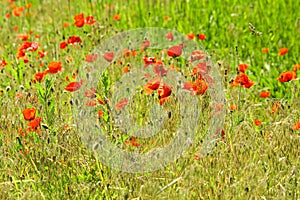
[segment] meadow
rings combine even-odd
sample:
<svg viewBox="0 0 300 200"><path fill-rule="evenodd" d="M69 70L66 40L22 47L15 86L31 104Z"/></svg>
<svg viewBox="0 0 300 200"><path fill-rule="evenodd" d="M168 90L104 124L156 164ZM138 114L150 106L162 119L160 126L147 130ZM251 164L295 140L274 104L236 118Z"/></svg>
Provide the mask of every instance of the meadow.
<svg viewBox="0 0 300 200"><path fill-rule="evenodd" d="M2 0L0 4L0 144L0 199L197 199L300 199L300 151L300 95L299 91L300 61L300 18L299 14L300 2L291 0L283 1L219 1L166 0L162 1L122 0L94 0L86 1L56 0L26 1ZM125 170L118 170L123 163L118 163L119 154L112 154L107 164L101 161L101 156L87 148L82 135L87 125L88 131L101 130L110 142L126 152L145 154L156 149L163 149L173 139L183 120L181 113L191 113L190 122L184 129L192 129L196 137L180 157L173 160L172 156L188 145L180 140L176 149L171 150L167 165L159 167L159 159L146 160L150 163L135 164ZM139 42L138 48L112 49L109 42L105 47L105 53L97 54L93 51L107 41L118 44L119 40L130 46L132 41L125 37L115 41L114 36L147 27L161 27L162 40L150 41L133 34L131 39ZM148 135L132 136L132 124L160 126L160 116L151 116L156 110L164 110L167 114L162 128L154 135ZM145 74L126 85L118 80L136 73L137 65L144 65ZM211 151L202 152L208 128L213 131L214 147ZM114 98L116 90L124 87L125 92L134 91L132 98ZM177 88L172 86L172 77L166 80L171 73L180 73L184 79L177 82ZM224 94L224 101L212 105L212 93ZM162 41L173 43L164 49L151 49L151 45L163 43ZM180 43L164 30L170 30L181 34ZM184 97L191 98L183 102L176 91L186 91ZM203 48L189 50L189 44L195 44ZM214 90L210 93L214 85L222 86L222 91ZM217 125L209 127L210 122L218 117ZM91 144L96 151L99 145L107 148L106 144ZM100 69L100 75L92 74L94 69ZM192 123L194 118L199 116L201 120ZM131 116L130 122L125 116ZM154 105L154 111L149 108Z"/></svg>

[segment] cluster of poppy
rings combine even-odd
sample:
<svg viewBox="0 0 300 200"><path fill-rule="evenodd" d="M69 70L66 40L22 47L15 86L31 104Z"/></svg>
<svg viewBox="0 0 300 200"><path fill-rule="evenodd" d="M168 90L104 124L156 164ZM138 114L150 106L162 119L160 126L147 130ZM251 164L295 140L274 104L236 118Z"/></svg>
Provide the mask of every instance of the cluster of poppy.
<svg viewBox="0 0 300 200"><path fill-rule="evenodd" d="M248 65L246 64L239 64L238 70L237 71L242 73L238 75L237 75L235 79L234 79L232 83L230 83L230 87L234 87L239 85L239 84L245 88L249 88L254 85L254 81L250 80L246 74L245 73L245 72L248 67Z"/></svg>
<svg viewBox="0 0 300 200"><path fill-rule="evenodd" d="M91 25L95 23L96 23L96 21L93 16L88 16L85 18L84 19L84 14L82 13L80 14L76 14L78 15L74 16L74 21L75 19L74 25L78 27L79 28L83 27L85 24L90 25Z"/></svg>
<svg viewBox="0 0 300 200"><path fill-rule="evenodd" d="M40 133L40 128L39 130L40 122L43 120L39 117L36 117L36 109L34 108L27 108L22 111L24 119L27 121L29 121L27 131L39 133L38 134ZM24 133L21 131L19 131L19 133ZM20 134L23 136L25 135Z"/></svg>
<svg viewBox="0 0 300 200"><path fill-rule="evenodd" d="M6 18L10 18L11 16L11 15L15 17L21 17L23 14L23 11L26 9L28 9L32 7L32 4L30 3L26 4L23 6L18 6L14 4L14 1L10 1L9 4L10 2L8 9L9 7L9 12L7 12L5 16ZM26 16L29 14L31 16L35 15L31 12L25 12L24 16L25 15Z"/></svg>

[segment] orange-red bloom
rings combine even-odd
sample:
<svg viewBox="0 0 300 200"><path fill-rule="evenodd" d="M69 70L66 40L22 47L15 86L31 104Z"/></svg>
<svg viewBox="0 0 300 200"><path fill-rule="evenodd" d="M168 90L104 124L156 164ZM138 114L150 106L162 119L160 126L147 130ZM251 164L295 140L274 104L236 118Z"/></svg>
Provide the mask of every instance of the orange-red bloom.
<svg viewBox="0 0 300 200"><path fill-rule="evenodd" d="M36 111L36 109L34 108L27 108L22 111L22 112L25 120L30 121L34 119L35 119Z"/></svg>
<svg viewBox="0 0 300 200"><path fill-rule="evenodd" d="M114 58L114 52L108 52L104 54L103 53L103 57L106 61L111 62Z"/></svg>
<svg viewBox="0 0 300 200"><path fill-rule="evenodd" d="M239 64L238 71L244 73L245 73L245 72L248 67L248 65L246 64Z"/></svg>
<svg viewBox="0 0 300 200"><path fill-rule="evenodd" d="M83 81L82 80L79 82L72 82L68 84L65 88L65 90L70 91L68 92L73 92L79 90L81 88Z"/></svg>
<svg viewBox="0 0 300 200"><path fill-rule="evenodd" d="M256 126L260 126L262 122L260 120L256 119L255 118L254 123Z"/></svg>
<svg viewBox="0 0 300 200"><path fill-rule="evenodd" d="M182 53L182 45L176 45L178 46L173 46L169 48L167 52L170 57L177 57L181 55Z"/></svg>
<svg viewBox="0 0 300 200"><path fill-rule="evenodd" d="M34 77L36 81L41 82L43 79L46 73L44 72L37 72Z"/></svg>
<svg viewBox="0 0 300 200"><path fill-rule="evenodd" d="M39 117L36 118L32 120L28 123L29 129L31 131L33 131L37 130L37 129L40 125L40 123L42 119Z"/></svg>
<svg viewBox="0 0 300 200"><path fill-rule="evenodd" d="M116 103L116 110L120 111L123 107L127 105L129 101L126 97L122 98Z"/></svg>
<svg viewBox="0 0 300 200"><path fill-rule="evenodd" d="M300 70L300 64L296 64L294 65L293 66L294 70Z"/></svg>
<svg viewBox="0 0 300 200"><path fill-rule="evenodd" d="M113 20L118 21L120 20L120 16L121 15L117 14L115 16L114 14Z"/></svg>
<svg viewBox="0 0 300 200"><path fill-rule="evenodd" d="M173 41L174 38L172 32L170 32L165 35L165 36L169 41Z"/></svg>
<svg viewBox="0 0 300 200"><path fill-rule="evenodd" d="M195 35L193 34L195 33L190 33L188 34L187 35L187 40L193 40Z"/></svg>
<svg viewBox="0 0 300 200"><path fill-rule="evenodd" d="M260 94L260 95L262 98L266 98L270 96L271 93L268 91L262 91Z"/></svg>
<svg viewBox="0 0 300 200"><path fill-rule="evenodd" d="M280 57L281 56L285 55L288 51L288 48L280 48L279 53Z"/></svg>
<svg viewBox="0 0 300 200"><path fill-rule="evenodd" d="M198 34L197 36L199 40L205 40L206 39L206 35L204 34Z"/></svg>
<svg viewBox="0 0 300 200"><path fill-rule="evenodd" d="M153 92L154 91L158 89L161 83L161 78L158 76L152 79L145 85L144 86L143 88L146 93L148 94L152 94Z"/></svg>
<svg viewBox="0 0 300 200"><path fill-rule="evenodd" d="M93 16L87 16L85 20L84 21L85 24L91 25L95 23L96 23L96 21Z"/></svg>
<svg viewBox="0 0 300 200"><path fill-rule="evenodd" d="M298 122L294 124L292 128L294 130L300 130L300 122Z"/></svg>
<svg viewBox="0 0 300 200"><path fill-rule="evenodd" d="M172 88L169 86L165 84L161 84L158 89L157 92L158 92L158 96L160 105L162 105L168 98L171 94L172 92Z"/></svg>
<svg viewBox="0 0 300 200"><path fill-rule="evenodd" d="M97 60L98 56L98 54L89 54L87 55L86 56L85 61L88 62L95 62L93 61Z"/></svg>
<svg viewBox="0 0 300 200"><path fill-rule="evenodd" d="M81 41L80 37L76 36L73 36L69 37L69 39L67 41L68 44L73 44L82 43L82 39Z"/></svg>
<svg viewBox="0 0 300 200"><path fill-rule="evenodd" d="M237 86L239 84L243 86L245 88L249 88L254 85L254 82L253 81L249 79L247 75L243 73L243 74L238 75L233 82L233 83L230 84L231 88L233 86Z"/></svg>
<svg viewBox="0 0 300 200"><path fill-rule="evenodd" d="M201 95L205 93L208 88L208 84L207 83L203 78L199 77L195 82L185 82L183 86L183 90L184 89L191 91L191 94L194 95Z"/></svg>
<svg viewBox="0 0 300 200"><path fill-rule="evenodd" d="M78 14L75 16L74 17L75 22L74 25L80 28L84 26L84 14L82 13L80 14Z"/></svg>
<svg viewBox="0 0 300 200"><path fill-rule="evenodd" d="M262 52L264 53L268 53L269 49L267 48L262 48Z"/></svg>
<svg viewBox="0 0 300 200"><path fill-rule="evenodd" d="M61 62L57 62L53 61L48 64L48 68L45 72L47 75L48 73L52 74L59 73L57 72L62 71L62 66Z"/></svg>
<svg viewBox="0 0 300 200"><path fill-rule="evenodd" d="M288 82L294 79L296 79L296 72L294 71L288 71L281 73L278 79L278 81L283 82Z"/></svg>

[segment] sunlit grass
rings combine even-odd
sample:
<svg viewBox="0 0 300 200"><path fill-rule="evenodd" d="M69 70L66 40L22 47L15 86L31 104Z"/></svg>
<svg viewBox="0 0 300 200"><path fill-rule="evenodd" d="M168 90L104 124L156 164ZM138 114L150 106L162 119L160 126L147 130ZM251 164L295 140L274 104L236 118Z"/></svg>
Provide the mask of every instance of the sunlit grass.
<svg viewBox="0 0 300 200"><path fill-rule="evenodd" d="M299 63L300 22L298 14L299 3L292 1L247 2L239 1L232 2L226 1L203 2L191 1L134 1L90 1L86 2L58 1L19 1L12 3L19 7L31 3L31 8L25 8L20 17L14 17L8 1L1 1L0 20L1 39L0 44L0 62L3 58L8 62L8 66L0 66L0 198L8 199L147 199L299 199L299 154L300 135L298 131L293 130L293 125L300 121L299 80L282 83L277 80L281 72L293 69L293 65ZM189 150L179 159L157 171L138 174L118 172L98 162L98 158L85 148L80 139L73 113L76 108L76 95L64 90L67 84L66 77L79 74L84 80L88 79L83 63L85 56L106 39L124 30L129 30L142 27L161 27L175 29L184 34L192 33L196 35L202 33L206 35L206 40L194 39L204 47L221 73L226 94L225 137L218 142L213 152L202 158L199 152L208 122L199 123L198 136ZM176 100L176 95L172 94L168 102L161 106L167 111L166 128L156 135L146 139L138 138L139 147L131 145L130 134L120 130L113 120L114 116L109 110L108 104L97 106L104 111L104 117L97 120L110 140L124 150L145 153L167 144L173 137L180 120L180 102ZM109 66L105 77L99 78L99 99L112 99L112 93L108 92L123 75L122 69L129 65L133 71L135 65L134 60L140 59L144 54L140 53L136 58L124 58L122 63L117 61ZM128 108L133 120L145 125L150 122L149 110L150 102L158 103L157 93L146 95L141 85L136 91L133 101ZM18 46L24 42L15 36L22 33L30 34L29 41L40 43L39 51L43 49L49 54L41 59L36 59L38 52L28 52L29 63L25 64L16 57ZM250 65L245 73L255 82L251 88L229 87L229 83L237 76L236 69L241 62ZM35 132L26 132L28 122L23 119L22 111L29 106L37 109L36 115L42 118L39 134ZM55 74L47 74L41 83L34 83L34 74L45 70L51 61L60 61L65 71ZM74 26L74 16L80 13L94 16L97 21L93 26L86 25L80 29ZM201 112L202 118L209 121L209 99L206 95L197 97L201 100ZM79 36L83 42L78 45L70 45L65 49L59 49L60 43L67 40L71 36ZM171 60L176 67L183 68L183 76L191 71L182 60ZM260 92L265 90L271 91L271 96L265 99L259 96ZM282 56L278 56L279 48L288 47L288 53ZM251 34L249 23L255 25L255 31L262 32L261 36L255 32ZM278 110L271 109L276 101L281 105ZM261 126L255 126L254 119L262 120ZM117 13L121 16L119 22L112 19ZM263 53L261 48L269 48L269 53ZM230 105L235 105L235 109L230 111ZM67 27L62 26L64 22L69 23ZM22 129L26 136L21 136ZM5 17L10 12L10 18Z"/></svg>

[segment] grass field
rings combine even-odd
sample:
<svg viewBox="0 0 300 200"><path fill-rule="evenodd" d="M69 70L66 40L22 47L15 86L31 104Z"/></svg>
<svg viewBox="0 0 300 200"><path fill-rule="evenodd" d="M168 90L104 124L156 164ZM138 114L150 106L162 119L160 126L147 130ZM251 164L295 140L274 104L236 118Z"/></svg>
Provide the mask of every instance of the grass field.
<svg viewBox="0 0 300 200"><path fill-rule="evenodd" d="M299 90L300 62L300 28L299 1L219 1L166 0L141 1L137 0L121 1L110 1L92 0L88 1L42 0L24 1L2 0L0 4L0 141L0 199L300 199L300 94ZM171 88L159 82L159 88L153 89L153 78L145 85L138 85L128 113L140 124L152 123L149 108L153 103L169 113L164 129L157 134L148 138L132 137L116 124L110 106L114 86L122 76L133 73L137 61L142 62L146 56L162 57L171 50L139 49L129 49L119 57L115 56L110 63L111 54L104 54L110 66L97 81L96 91L85 92L90 70L83 65L98 59L90 53L106 40L121 32L148 27L159 27L178 31L186 37L184 43L192 41L204 48L221 77L226 97L224 127L219 132L216 146L207 156L199 153L211 116L210 97L203 88L207 82L200 72L192 74L194 66L178 56L165 55L164 66L170 71L178 71L187 78L184 88L198 95L191 95L200 101L201 122L197 124L196 137L191 147L178 159L155 171L132 173L119 171L99 161L99 157L83 145L77 125L95 120L112 143L128 152L147 153L156 148L162 148L172 140L180 122L180 102ZM84 94L91 98L85 102L94 113L95 118L77 118L78 94ZM120 111L126 104L126 98L116 104ZM147 69L158 63L152 60ZM191 84L200 84L196 90Z"/></svg>

